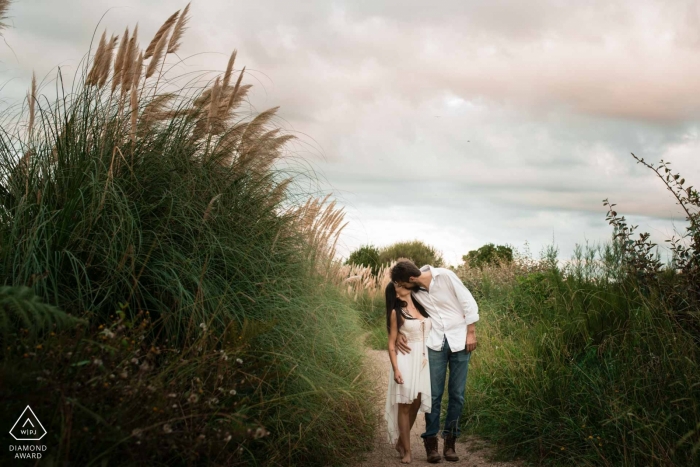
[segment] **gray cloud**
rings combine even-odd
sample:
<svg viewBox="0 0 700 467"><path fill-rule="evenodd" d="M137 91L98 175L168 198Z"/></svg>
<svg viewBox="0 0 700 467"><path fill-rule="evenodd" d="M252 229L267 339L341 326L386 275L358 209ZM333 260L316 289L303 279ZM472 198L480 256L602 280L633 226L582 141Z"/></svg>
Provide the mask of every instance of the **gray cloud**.
<svg viewBox="0 0 700 467"><path fill-rule="evenodd" d="M603 1L513 0L424 2L416 0L377 0L288 2L268 0L244 3L209 0L193 3L191 23L175 71L222 70L233 47L239 50L238 66L247 65L248 81L255 85L250 104L257 110L281 104L279 123L301 137L291 149L294 156L308 159L322 176L322 188L334 190L347 208L350 225L343 237L344 253L364 242L382 244L406 238L420 238L436 245L454 262L468 250L490 241L520 245L528 239L535 251L554 238L567 256L577 241L609 239L602 199L608 197L660 240L683 218L660 182L631 158L630 151L649 160L668 159L691 180L698 175L700 94L694 91L700 68L700 8L696 1ZM102 25L117 34L137 22L144 47L163 19L186 2L122 0L119 4L106 0L18 1L10 10L14 26L4 34L18 58L5 48L1 58L3 97L23 97L32 69L44 77L57 65L74 74L102 15L107 12Z"/></svg>

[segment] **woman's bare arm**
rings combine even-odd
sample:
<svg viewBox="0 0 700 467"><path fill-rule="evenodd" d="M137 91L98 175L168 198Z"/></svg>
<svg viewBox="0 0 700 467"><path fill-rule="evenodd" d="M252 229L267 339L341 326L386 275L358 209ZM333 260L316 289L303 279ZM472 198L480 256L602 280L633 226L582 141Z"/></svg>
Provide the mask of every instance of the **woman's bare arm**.
<svg viewBox="0 0 700 467"><path fill-rule="evenodd" d="M390 360L394 373L394 378L398 385L403 383L402 375L398 369L397 358L396 346L395 345L398 334L398 328L397 324L396 311L392 309L390 320L390 326L388 340L388 351Z"/></svg>

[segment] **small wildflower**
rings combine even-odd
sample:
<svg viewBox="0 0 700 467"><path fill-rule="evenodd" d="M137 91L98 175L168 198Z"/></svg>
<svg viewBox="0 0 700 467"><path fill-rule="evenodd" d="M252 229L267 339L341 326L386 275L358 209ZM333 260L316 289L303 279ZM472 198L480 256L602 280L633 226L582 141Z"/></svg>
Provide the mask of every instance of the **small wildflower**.
<svg viewBox="0 0 700 467"><path fill-rule="evenodd" d="M225 442L229 442L232 438L231 434L227 434L227 435L224 439Z"/></svg>
<svg viewBox="0 0 700 467"><path fill-rule="evenodd" d="M173 430L169 424L164 424L163 427L163 431L166 433L172 433Z"/></svg>
<svg viewBox="0 0 700 467"><path fill-rule="evenodd" d="M103 365L103 361L101 359L97 358L96 357L93 361L93 364L100 366Z"/></svg>
<svg viewBox="0 0 700 467"><path fill-rule="evenodd" d="M191 403L196 403L198 400L198 396L194 393L189 396L188 401Z"/></svg>
<svg viewBox="0 0 700 467"><path fill-rule="evenodd" d="M114 332L106 328L105 328L102 333L106 338L114 338L115 336Z"/></svg>
<svg viewBox="0 0 700 467"><path fill-rule="evenodd" d="M239 364L242 364L243 362L244 361L240 358L236 358L236 362Z"/></svg>
<svg viewBox="0 0 700 467"><path fill-rule="evenodd" d="M265 431L263 428L259 427L255 430L254 439L258 439L264 436L265 436Z"/></svg>
<svg viewBox="0 0 700 467"><path fill-rule="evenodd" d="M207 327L205 323L203 322L201 323L200 323L199 327L202 328L203 331L206 331L207 329Z"/></svg>
<svg viewBox="0 0 700 467"><path fill-rule="evenodd" d="M236 395L237 393L235 389L233 389L229 391L229 394L232 395Z"/></svg>

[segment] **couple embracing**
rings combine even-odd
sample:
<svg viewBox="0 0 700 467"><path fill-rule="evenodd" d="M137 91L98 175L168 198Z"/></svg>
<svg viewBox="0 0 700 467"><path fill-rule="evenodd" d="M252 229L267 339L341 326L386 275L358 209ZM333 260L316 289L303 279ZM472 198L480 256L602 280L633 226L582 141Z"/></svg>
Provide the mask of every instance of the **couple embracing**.
<svg viewBox="0 0 700 467"><path fill-rule="evenodd" d="M421 434L429 463L441 462L438 445L441 405L449 367L447 411L442 436L444 440L443 455L447 461L457 461L455 442L460 433L458 420L463 407L469 359L477 344L474 324L479 318L477 305L471 294L454 272L448 269L429 266L418 267L409 260L399 260L391 270L391 281L386 288L387 329L389 334L388 345L391 366L385 411L389 439L401 456L401 463L410 463L412 459L410 444L410 431L419 410L425 413L426 432Z"/></svg>

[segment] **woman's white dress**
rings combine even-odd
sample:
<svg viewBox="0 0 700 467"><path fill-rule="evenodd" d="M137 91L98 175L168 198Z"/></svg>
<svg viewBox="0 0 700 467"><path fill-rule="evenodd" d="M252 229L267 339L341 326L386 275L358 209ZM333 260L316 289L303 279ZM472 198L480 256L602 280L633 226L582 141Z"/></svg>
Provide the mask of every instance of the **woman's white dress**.
<svg viewBox="0 0 700 467"><path fill-rule="evenodd" d="M426 342L431 329L431 322L430 318L410 319L404 314L404 319L399 332L406 336L411 352L407 354L397 353L397 366L403 378L404 384L397 384L394 379L394 371L390 365L388 389L385 410L385 417L387 425L389 442L394 445L399 438L398 419L398 404L411 404L421 393L421 400L419 412L430 413L432 404L430 377L430 372Z"/></svg>

